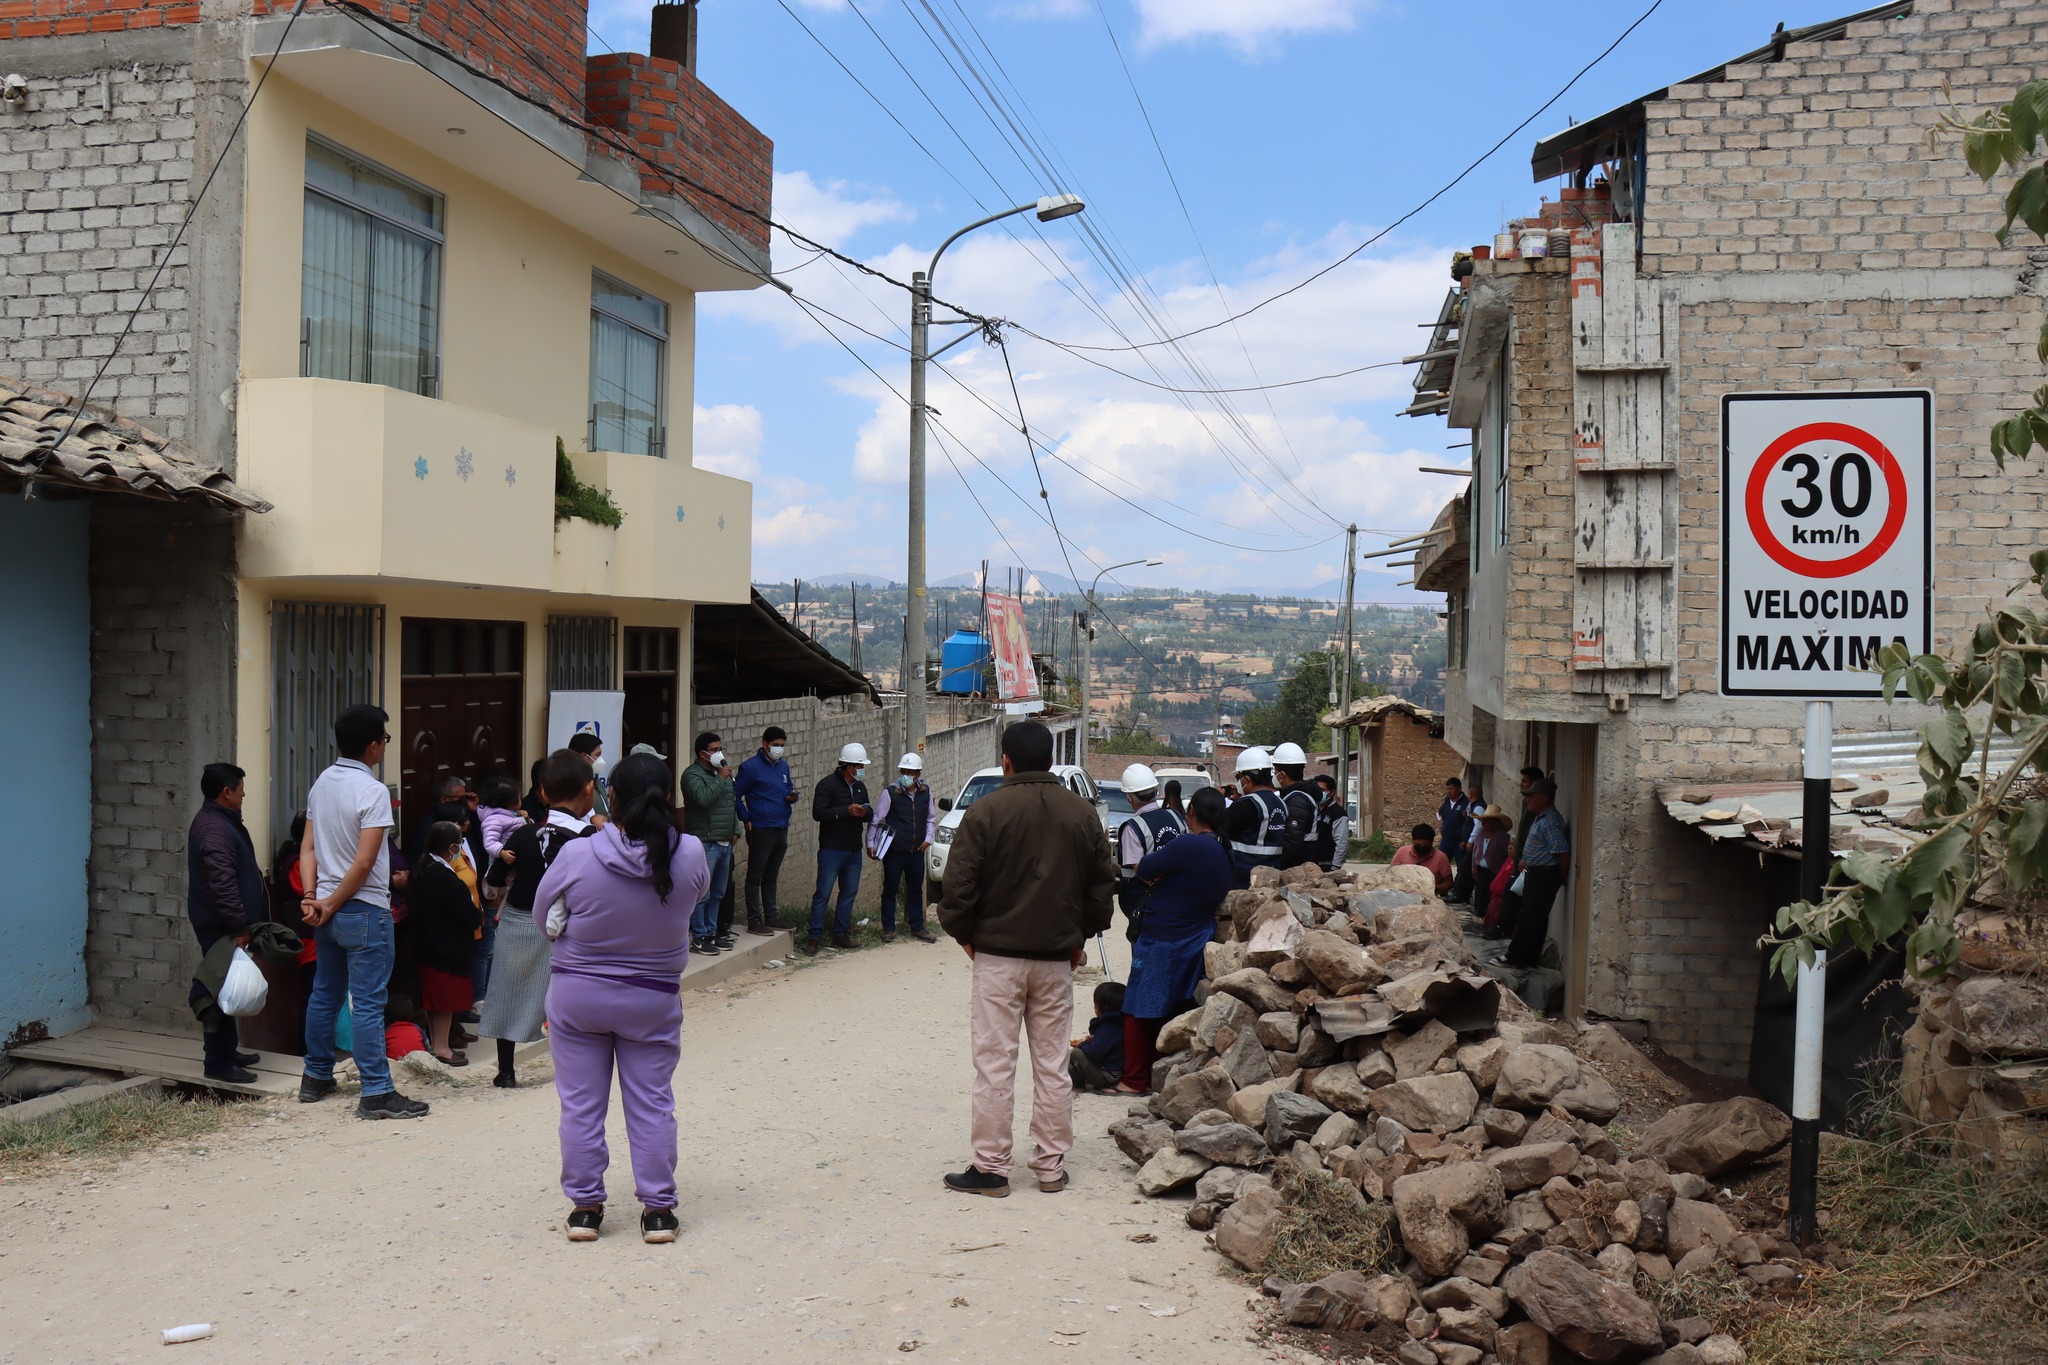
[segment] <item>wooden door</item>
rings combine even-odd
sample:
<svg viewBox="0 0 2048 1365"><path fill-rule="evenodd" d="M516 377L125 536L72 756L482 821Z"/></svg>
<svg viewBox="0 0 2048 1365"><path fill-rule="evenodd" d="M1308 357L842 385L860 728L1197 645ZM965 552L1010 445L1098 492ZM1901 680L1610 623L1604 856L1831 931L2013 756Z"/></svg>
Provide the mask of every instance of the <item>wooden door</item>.
<svg viewBox="0 0 2048 1365"><path fill-rule="evenodd" d="M435 788L442 777L455 773L472 782L480 772L496 768L511 773L520 791L526 788L522 757L524 634L522 623L414 618L402 619L400 786L405 834L409 837L432 812Z"/></svg>
<svg viewBox="0 0 2048 1365"><path fill-rule="evenodd" d="M679 772L692 756L679 756L678 724L682 702L679 672L679 630L672 628L627 627L624 633L624 653L622 733L623 745L613 761L623 760L635 744L648 744L667 757L672 772Z"/></svg>

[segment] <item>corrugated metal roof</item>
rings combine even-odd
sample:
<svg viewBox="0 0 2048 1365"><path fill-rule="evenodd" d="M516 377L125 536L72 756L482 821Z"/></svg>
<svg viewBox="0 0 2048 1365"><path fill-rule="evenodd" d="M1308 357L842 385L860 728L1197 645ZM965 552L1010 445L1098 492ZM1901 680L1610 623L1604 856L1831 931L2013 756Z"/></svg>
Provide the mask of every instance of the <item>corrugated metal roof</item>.
<svg viewBox="0 0 2048 1365"><path fill-rule="evenodd" d="M0 376L0 482L67 487L90 492L110 492L160 500L209 502L236 511L267 512L271 504L235 485L229 475L168 438L120 418L83 409L77 398Z"/></svg>

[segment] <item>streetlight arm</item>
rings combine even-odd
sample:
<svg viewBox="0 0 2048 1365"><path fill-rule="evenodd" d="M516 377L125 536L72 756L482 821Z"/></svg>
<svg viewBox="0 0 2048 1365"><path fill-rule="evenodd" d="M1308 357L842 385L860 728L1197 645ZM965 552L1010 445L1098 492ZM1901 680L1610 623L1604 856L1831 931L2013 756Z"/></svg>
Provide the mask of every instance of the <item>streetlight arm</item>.
<svg viewBox="0 0 2048 1365"><path fill-rule="evenodd" d="M949 247L961 237L977 229L1008 217L1037 209L1038 202L1034 201L997 212L972 222L961 228L948 237L933 254L927 272L928 280L934 277L940 258Z"/></svg>
<svg viewBox="0 0 2048 1365"><path fill-rule="evenodd" d="M1153 561L1146 559L1138 559L1106 567L1097 574L1091 584L1087 596L1092 601L1101 578L1119 569L1152 563Z"/></svg>

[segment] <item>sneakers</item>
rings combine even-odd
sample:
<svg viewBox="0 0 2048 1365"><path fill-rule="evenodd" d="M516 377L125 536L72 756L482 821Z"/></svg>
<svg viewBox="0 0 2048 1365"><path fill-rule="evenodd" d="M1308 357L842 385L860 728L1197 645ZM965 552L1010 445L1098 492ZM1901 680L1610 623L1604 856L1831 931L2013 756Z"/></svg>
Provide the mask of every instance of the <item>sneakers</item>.
<svg viewBox="0 0 2048 1365"><path fill-rule="evenodd" d="M332 1079L318 1079L308 1076L302 1076L297 1098L302 1103L315 1103L334 1093L338 1084Z"/></svg>
<svg viewBox="0 0 2048 1365"><path fill-rule="evenodd" d="M427 1103L409 1099L394 1091L362 1097L356 1111L358 1118L375 1120L396 1119L409 1119L423 1117L428 1113L430 1107Z"/></svg>
<svg viewBox="0 0 2048 1365"><path fill-rule="evenodd" d="M717 956L721 951L715 940L708 938L693 939L691 946L691 953L704 956Z"/></svg>
<svg viewBox="0 0 2048 1365"><path fill-rule="evenodd" d="M721 951L731 951L737 947L737 939L730 931L719 933L714 941L716 947Z"/></svg>
<svg viewBox="0 0 2048 1365"><path fill-rule="evenodd" d="M964 1172L946 1174L943 1179L947 1188L960 1192L997 1198L1007 1197L1010 1192L1010 1183L1007 1177L992 1175L970 1165Z"/></svg>
<svg viewBox="0 0 2048 1365"><path fill-rule="evenodd" d="M817 956L821 950L821 945L819 940L815 938L808 938L801 944L801 950L806 956L813 957Z"/></svg>
<svg viewBox="0 0 2048 1365"><path fill-rule="evenodd" d="M566 1221L567 1239L572 1242L592 1242L598 1238L604 1214L603 1206L581 1207L572 1210Z"/></svg>
<svg viewBox="0 0 2048 1365"><path fill-rule="evenodd" d="M236 1065L224 1068L206 1068L202 1071L206 1079L224 1083L249 1085L258 1079L257 1074L243 1066Z"/></svg>
<svg viewBox="0 0 2048 1365"><path fill-rule="evenodd" d="M1038 1188L1041 1193L1058 1193L1064 1191L1069 1185L1069 1174L1063 1168L1054 1179L1049 1181L1040 1177L1038 1181Z"/></svg>
<svg viewBox="0 0 2048 1365"><path fill-rule="evenodd" d="M674 1209L650 1209L643 1209L640 1221L643 1241L650 1244L662 1244L675 1242L680 1224Z"/></svg>

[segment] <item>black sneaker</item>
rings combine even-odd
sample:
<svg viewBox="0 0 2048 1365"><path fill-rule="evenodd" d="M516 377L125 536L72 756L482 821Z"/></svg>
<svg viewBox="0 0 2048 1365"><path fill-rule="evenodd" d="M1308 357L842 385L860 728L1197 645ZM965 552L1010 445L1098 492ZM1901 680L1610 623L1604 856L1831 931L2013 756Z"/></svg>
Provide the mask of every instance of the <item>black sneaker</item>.
<svg viewBox="0 0 2048 1365"><path fill-rule="evenodd" d="M944 1177L944 1184L950 1189L961 1192L997 1198L1007 1197L1010 1192L1010 1183L1007 1177L992 1175L971 1165L961 1173L947 1173Z"/></svg>
<svg viewBox="0 0 2048 1365"><path fill-rule="evenodd" d="M256 1073L241 1066L232 1066L224 1068L204 1068L203 1073L206 1079L219 1082L244 1085L253 1084L258 1078Z"/></svg>
<svg viewBox="0 0 2048 1365"><path fill-rule="evenodd" d="M575 1208L566 1220L567 1239L572 1242L588 1242L597 1240L605 1212L602 1206Z"/></svg>
<svg viewBox="0 0 2048 1365"><path fill-rule="evenodd" d="M308 1076L302 1076L297 1098L302 1103L316 1103L336 1091L337 1083L332 1079L318 1079Z"/></svg>
<svg viewBox="0 0 2048 1365"><path fill-rule="evenodd" d="M718 935L714 942L716 947L722 951L730 951L737 947L737 938L729 932L725 932Z"/></svg>
<svg viewBox="0 0 2048 1365"><path fill-rule="evenodd" d="M241 1067L253 1067L262 1060L261 1053L250 1051L237 1051L236 1060Z"/></svg>
<svg viewBox="0 0 2048 1365"><path fill-rule="evenodd" d="M699 939L694 942L692 951L700 955L709 956L719 955L720 949L713 939Z"/></svg>
<svg viewBox="0 0 2048 1365"><path fill-rule="evenodd" d="M356 1111L358 1118L378 1120L419 1118L427 1115L430 1107L427 1103L409 1099L393 1091L361 1098Z"/></svg>
<svg viewBox="0 0 2048 1365"><path fill-rule="evenodd" d="M676 1240L680 1223L674 1210L670 1209L644 1209L640 1221L643 1241L650 1244L670 1243Z"/></svg>

